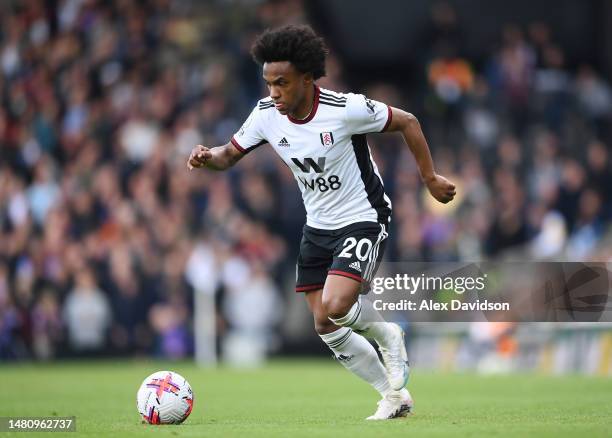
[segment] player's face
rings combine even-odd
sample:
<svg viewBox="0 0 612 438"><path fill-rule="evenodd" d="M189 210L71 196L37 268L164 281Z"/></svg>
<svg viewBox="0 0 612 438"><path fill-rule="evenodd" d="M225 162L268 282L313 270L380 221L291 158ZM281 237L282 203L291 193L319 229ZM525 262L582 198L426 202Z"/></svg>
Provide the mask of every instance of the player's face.
<svg viewBox="0 0 612 438"><path fill-rule="evenodd" d="M306 101L307 90L311 90L313 82L312 75L308 73L301 73L288 61L269 62L263 65L263 76L269 91L270 96L273 100L276 108L281 114L286 115L288 114L300 116L299 112L305 108L307 112L311 103Z"/></svg>

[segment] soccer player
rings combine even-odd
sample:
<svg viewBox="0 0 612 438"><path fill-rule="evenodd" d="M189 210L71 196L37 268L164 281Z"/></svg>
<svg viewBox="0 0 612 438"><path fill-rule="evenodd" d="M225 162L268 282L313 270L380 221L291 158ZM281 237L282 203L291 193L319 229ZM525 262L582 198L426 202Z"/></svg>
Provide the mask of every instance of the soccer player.
<svg viewBox="0 0 612 438"><path fill-rule="evenodd" d="M451 201L455 195L455 186L442 176L436 174L428 146L417 119L411 114L357 94L336 92L318 87L315 81L324 76L327 50L323 41L310 27L291 25L262 33L251 48L252 57L263 67L263 78L269 90L269 97L260 100L240 129L227 144L213 148L198 145L191 151L187 168L227 169L267 142L291 169L300 188L307 213L297 264L296 292L303 292L314 317L315 330L346 368L373 386L383 396L375 413L367 419L378 420L405 417L413 407L413 401L406 387L409 371L403 331L399 325L385 322L373 308L361 304L360 294L368 289L385 249L392 208L366 139L366 133L385 132L400 132L415 158L423 181L434 198L443 203ZM375 340L383 359L382 364L374 348L367 339Z"/></svg>

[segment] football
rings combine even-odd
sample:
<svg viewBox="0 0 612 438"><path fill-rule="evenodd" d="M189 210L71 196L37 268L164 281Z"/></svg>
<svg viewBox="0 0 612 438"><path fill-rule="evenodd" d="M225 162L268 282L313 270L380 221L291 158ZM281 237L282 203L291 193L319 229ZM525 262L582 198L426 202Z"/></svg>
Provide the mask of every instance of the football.
<svg viewBox="0 0 612 438"><path fill-rule="evenodd" d="M193 407L193 392L187 380L177 373L170 371L158 371L145 378L140 387L137 393L137 407L140 414L148 424L181 424L190 414Z"/></svg>

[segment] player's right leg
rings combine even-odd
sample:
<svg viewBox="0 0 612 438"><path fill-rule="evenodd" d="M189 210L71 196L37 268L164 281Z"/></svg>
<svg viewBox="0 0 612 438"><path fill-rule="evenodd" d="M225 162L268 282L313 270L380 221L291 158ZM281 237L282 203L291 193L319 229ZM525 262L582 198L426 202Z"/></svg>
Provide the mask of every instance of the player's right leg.
<svg viewBox="0 0 612 438"><path fill-rule="evenodd" d="M350 371L367 382L377 390L383 397L391 390L389 385L385 368L380 362L373 346L363 337L354 332L349 328L337 326L331 321L322 303L322 290L306 292L305 297L314 318L315 329L321 338L328 346L342 365Z"/></svg>
<svg viewBox="0 0 612 438"><path fill-rule="evenodd" d="M409 375L409 367L403 329L398 324L384 321L379 313L368 304L363 305L360 297L346 314L329 318L337 325L349 328L367 338L372 339L378 344L388 376L389 383L392 389L399 390L406 386ZM329 276L330 288L337 288L336 283L344 279L339 276Z"/></svg>
<svg viewBox="0 0 612 438"><path fill-rule="evenodd" d="M350 309L343 309L342 313L336 312L329 317L337 325L350 328L355 332L375 341L378 345L388 374L388 378L392 389L399 390L405 387L409 376L409 368L403 330L399 325L385 321L369 302L357 299ZM346 229L346 234L341 237L340 242L358 242L355 246L351 248L341 245L336 248L332 264L326 284L326 290L334 291L339 289L343 282L351 279L362 283L363 287L369 288L369 283L374 276L384 253L387 235L386 226L382 224L370 223L356 223ZM323 301L330 301L324 294ZM362 248L362 253L358 254L358 248ZM364 255L363 248L367 249Z"/></svg>
<svg viewBox="0 0 612 438"><path fill-rule="evenodd" d="M322 300L323 290L317 290L305 293L306 299L314 318L315 328L320 337L330 348L340 363L350 371L370 384L380 393L382 398L378 403L376 412L366 419L371 420L383 420L404 417L412 410L413 402L409 393L405 388L399 391L392 390L389 385L385 368L381 364L374 348L365 338L346 327L339 327L330 321L327 311L323 305Z"/></svg>
<svg viewBox="0 0 612 438"><path fill-rule="evenodd" d="M315 329L323 341L327 344L341 364L350 371L373 386L383 397L372 419L387 419L407 415L406 407L411 401L406 391L393 391L389 386L387 373L374 348L365 338L348 327L337 326L330 318L330 308L337 317L339 312L343 314L354 305L359 295L360 283L350 279L328 275L329 268L332 263L334 252L338 244L338 233L321 230L313 230L305 227L298 257L296 285L296 292L304 292L309 308L313 314ZM338 298L338 306L323 306L323 289L330 280L333 284L332 297Z"/></svg>

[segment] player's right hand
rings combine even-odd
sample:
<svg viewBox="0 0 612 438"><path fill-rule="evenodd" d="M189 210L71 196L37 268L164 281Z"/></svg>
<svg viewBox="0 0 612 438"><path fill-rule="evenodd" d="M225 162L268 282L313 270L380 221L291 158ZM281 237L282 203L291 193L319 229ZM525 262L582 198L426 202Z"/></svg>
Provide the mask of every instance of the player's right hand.
<svg viewBox="0 0 612 438"><path fill-rule="evenodd" d="M195 168L200 168L204 167L206 162L212 157L212 153L209 148L201 145L198 145L192 149L187 165L188 169L191 170Z"/></svg>

